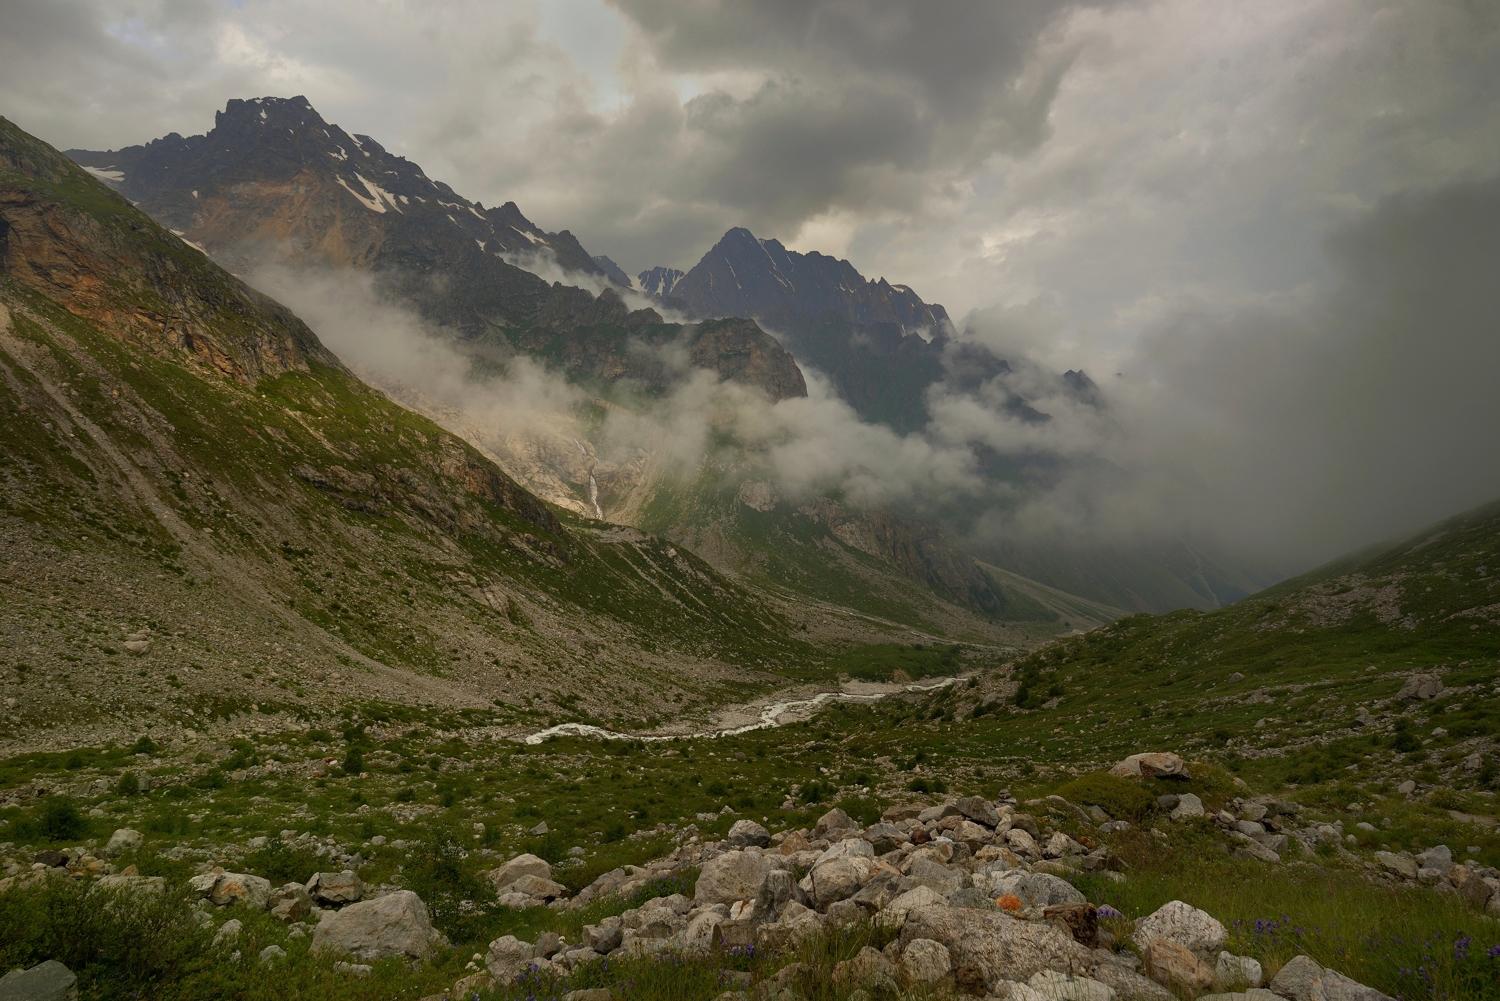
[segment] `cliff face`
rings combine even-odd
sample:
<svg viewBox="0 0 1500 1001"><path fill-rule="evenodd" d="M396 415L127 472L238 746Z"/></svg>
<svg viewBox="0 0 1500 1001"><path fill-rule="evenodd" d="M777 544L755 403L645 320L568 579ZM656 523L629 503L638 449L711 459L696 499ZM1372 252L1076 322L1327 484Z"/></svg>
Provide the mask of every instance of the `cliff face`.
<svg viewBox="0 0 1500 1001"><path fill-rule="evenodd" d="M194 365L246 383L291 370L306 370L310 362L342 369L342 365L291 312L224 271L204 254L146 218L121 197L98 186L77 165L0 118L0 271L114 336L160 357L181 357Z"/></svg>
<svg viewBox="0 0 1500 1001"><path fill-rule="evenodd" d="M660 267L641 275L642 287L699 317L749 316L778 332L796 360L825 372L841 395L866 419L907 431L921 426L926 420L925 391L943 375L943 354L952 326L942 305L926 303L907 286L867 280L848 262L817 253L788 252L777 240L759 240L745 228L732 229L684 276Z"/></svg>

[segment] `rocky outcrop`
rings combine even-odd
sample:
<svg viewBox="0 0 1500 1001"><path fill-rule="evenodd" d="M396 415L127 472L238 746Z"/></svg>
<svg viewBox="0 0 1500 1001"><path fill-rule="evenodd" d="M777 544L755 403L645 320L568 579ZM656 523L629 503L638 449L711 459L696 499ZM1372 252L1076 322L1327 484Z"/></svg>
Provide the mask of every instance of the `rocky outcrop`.
<svg viewBox="0 0 1500 1001"><path fill-rule="evenodd" d="M293 313L243 283L94 179L60 153L0 118L0 271L118 338L159 357L182 360L198 370L251 384L263 377L320 365L343 369L340 363ZM82 189L87 197L70 197Z"/></svg>

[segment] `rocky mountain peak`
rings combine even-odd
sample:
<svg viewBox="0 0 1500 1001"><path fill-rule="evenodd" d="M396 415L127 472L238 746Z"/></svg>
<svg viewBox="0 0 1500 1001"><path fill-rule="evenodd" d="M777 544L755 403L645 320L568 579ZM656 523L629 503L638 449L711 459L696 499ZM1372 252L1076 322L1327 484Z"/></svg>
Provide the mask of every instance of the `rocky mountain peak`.
<svg viewBox="0 0 1500 1001"><path fill-rule="evenodd" d="M680 270L658 266L647 271L643 271L637 276L641 289L651 295L663 298L670 296L677 282L686 274Z"/></svg>

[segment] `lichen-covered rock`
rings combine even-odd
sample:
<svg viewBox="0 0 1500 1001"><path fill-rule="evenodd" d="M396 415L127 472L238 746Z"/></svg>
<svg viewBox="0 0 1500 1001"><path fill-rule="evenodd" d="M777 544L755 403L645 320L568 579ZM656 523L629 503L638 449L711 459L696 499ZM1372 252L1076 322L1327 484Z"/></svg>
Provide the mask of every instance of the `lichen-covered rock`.
<svg viewBox="0 0 1500 1001"><path fill-rule="evenodd" d="M732 845L742 848L749 846L768 847L770 843L770 835L766 828L760 824L748 819L743 819L736 822L730 829L727 835L727 839Z"/></svg>
<svg viewBox="0 0 1500 1001"><path fill-rule="evenodd" d="M337 905L359 901L363 897L364 889L362 881L358 875L351 870L345 870L337 873L329 872L315 873L304 886L307 893L321 903Z"/></svg>
<svg viewBox="0 0 1500 1001"><path fill-rule="evenodd" d="M1189 777L1185 762L1178 754L1167 752L1149 752L1130 755L1111 769L1112 774L1124 777L1168 777L1185 779Z"/></svg>
<svg viewBox="0 0 1500 1001"><path fill-rule="evenodd" d="M492 941L489 946L485 958L486 968L499 984L506 985L513 983L529 970L536 961L535 947L509 934Z"/></svg>
<svg viewBox="0 0 1500 1001"><path fill-rule="evenodd" d="M1087 902L1084 894L1064 879L1048 874L1016 871L1006 873L990 880L990 891L995 898L1011 893L1019 898L1025 908L1037 908Z"/></svg>
<svg viewBox="0 0 1500 1001"><path fill-rule="evenodd" d="M1215 961L1228 936L1227 929L1210 914L1179 900L1172 900L1138 923L1132 937L1137 948L1144 953L1150 942L1157 938L1171 939L1190 950L1205 962Z"/></svg>
<svg viewBox="0 0 1500 1001"><path fill-rule="evenodd" d="M901 928L900 939L904 946L918 939L929 939L941 943L948 949L954 969L966 971L992 991L1001 981L1026 979L1038 972L1048 969L1083 975L1094 965L1092 951L1078 943L1065 931L1051 923L1017 920L1002 912L941 907L924 907L909 911Z"/></svg>
<svg viewBox="0 0 1500 1001"><path fill-rule="evenodd" d="M1116 1001L1116 990L1098 980L1047 970L1034 974L1026 984L1051 1001Z"/></svg>
<svg viewBox="0 0 1500 1001"><path fill-rule="evenodd" d="M547 862L536 856L528 853L519 855L489 873L490 878L498 891L502 891L514 881L525 875L535 876L547 880L551 880L551 867Z"/></svg>
<svg viewBox="0 0 1500 1001"><path fill-rule="evenodd" d="M432 926L427 907L417 894L408 890L400 890L372 900L350 904L323 919L315 929L311 949L316 954L346 955L367 963L394 956L422 959L430 957L441 937Z"/></svg>
<svg viewBox="0 0 1500 1001"><path fill-rule="evenodd" d="M55 960L47 960L30 968L13 970L0 978L0 997L9 1001L78 1001L77 977L62 963Z"/></svg>
<svg viewBox="0 0 1500 1001"><path fill-rule="evenodd" d="M1324 968L1309 956L1299 955L1286 964L1271 981L1270 988L1274 994L1294 1001L1393 1001L1389 997L1375 989L1359 983L1330 968Z"/></svg>
<svg viewBox="0 0 1500 1001"><path fill-rule="evenodd" d="M952 970L951 956L947 947L935 940L919 938L905 942L900 961L900 975L905 982L912 985L931 985L946 979Z"/></svg>
<svg viewBox="0 0 1500 1001"><path fill-rule="evenodd" d="M1196 997L1210 989L1214 981L1214 970L1186 946L1170 938L1156 937L1150 940L1144 951L1144 970L1147 976L1179 996Z"/></svg>
<svg viewBox="0 0 1500 1001"><path fill-rule="evenodd" d="M731 904L739 900L754 899L767 874L774 867L771 858L733 850L703 864L695 889L695 901L700 904Z"/></svg>
<svg viewBox="0 0 1500 1001"><path fill-rule="evenodd" d="M1176 996L1160 985L1146 977L1126 967L1110 963L1103 963L1096 967L1092 975L1093 979L1105 984L1115 990L1119 1001L1177 1001Z"/></svg>

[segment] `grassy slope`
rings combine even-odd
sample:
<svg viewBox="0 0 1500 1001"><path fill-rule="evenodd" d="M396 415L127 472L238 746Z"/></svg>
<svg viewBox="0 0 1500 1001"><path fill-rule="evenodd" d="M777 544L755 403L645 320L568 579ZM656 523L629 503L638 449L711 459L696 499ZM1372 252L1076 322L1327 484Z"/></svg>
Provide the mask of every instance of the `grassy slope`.
<svg viewBox="0 0 1500 1001"><path fill-rule="evenodd" d="M775 680L758 667L808 652L778 608L691 555L643 533L561 523L466 444L370 390L340 368L302 327L304 364L251 381L223 377L169 344L148 344L60 308L36 287L0 275L0 295L12 317L1 354L0 404L8 427L0 452L0 520L18 558L3 577L6 684L21 703L6 721L10 737L62 722L106 722L121 714L181 726L262 709L299 714L340 699L322 674L357 674L415 700L480 705L498 701L497 722L536 694L575 698L570 708L534 706L537 713L657 715L664 692L682 699L738 697ZM235 304L241 319L210 330L222 352L299 333L294 318L239 300L243 287L67 161L45 163L52 180L10 169L0 185L67 220L72 232L105 230L142 265L124 280L104 275L114 309L174 310L151 279L156 273L190 274L189 297ZM134 663L118 647L127 631L153 629L158 652ZM101 675L99 686L36 683L81 672Z"/></svg>

